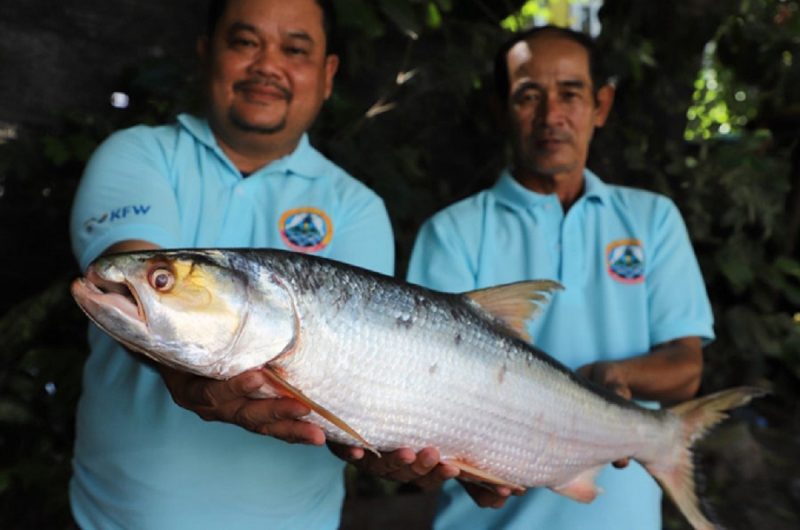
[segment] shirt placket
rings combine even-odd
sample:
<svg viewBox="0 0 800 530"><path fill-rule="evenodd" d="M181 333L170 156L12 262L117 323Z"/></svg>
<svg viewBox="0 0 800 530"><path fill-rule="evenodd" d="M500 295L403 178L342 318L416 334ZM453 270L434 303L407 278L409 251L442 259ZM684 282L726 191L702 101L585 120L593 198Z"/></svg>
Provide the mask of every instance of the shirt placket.
<svg viewBox="0 0 800 530"><path fill-rule="evenodd" d="M582 241L580 221L583 201L578 201L571 208L562 218L558 232L560 236L561 261L560 276L563 283L574 285L579 285L581 272L583 268L583 264L585 259Z"/></svg>

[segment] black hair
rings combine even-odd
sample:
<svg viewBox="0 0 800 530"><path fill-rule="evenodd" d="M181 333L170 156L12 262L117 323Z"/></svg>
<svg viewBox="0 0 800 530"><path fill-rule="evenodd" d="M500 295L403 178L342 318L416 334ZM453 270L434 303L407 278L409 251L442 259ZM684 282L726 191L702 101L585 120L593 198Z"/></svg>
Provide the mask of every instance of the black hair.
<svg viewBox="0 0 800 530"><path fill-rule="evenodd" d="M501 45L494 58L494 84L497 95L503 103L507 103L509 98L510 79L507 60L508 52L519 42L528 40L542 33L549 32L573 41L584 47L587 52L591 79L595 96L600 88L609 82L599 58L595 41L587 34L570 29L551 25L545 25L531 28L515 33Z"/></svg>
<svg viewBox="0 0 800 530"><path fill-rule="evenodd" d="M337 53L337 43L335 34L336 20L333 0L315 0L321 9L323 16L323 29L326 40L326 54L330 55ZM212 40L219 20L227 7L228 0L210 0L209 4L206 33L209 40Z"/></svg>

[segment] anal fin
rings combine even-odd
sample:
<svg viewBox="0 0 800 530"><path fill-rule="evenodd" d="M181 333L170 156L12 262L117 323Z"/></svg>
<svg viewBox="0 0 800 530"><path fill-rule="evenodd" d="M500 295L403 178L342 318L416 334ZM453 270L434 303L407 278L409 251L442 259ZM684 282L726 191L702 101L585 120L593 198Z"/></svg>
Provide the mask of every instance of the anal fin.
<svg viewBox="0 0 800 530"><path fill-rule="evenodd" d="M521 491L525 489L523 486L504 480L463 461L455 459L443 459L442 462L455 467L460 470L459 478L465 480L479 484L490 486L503 486L515 491Z"/></svg>
<svg viewBox="0 0 800 530"><path fill-rule="evenodd" d="M380 453L359 434L356 430L351 427L344 421L326 408L309 398L300 390L292 385L287 381L273 368L265 365L262 369L277 392L282 395L297 400L340 429L351 436L365 448L380 457Z"/></svg>
<svg viewBox="0 0 800 530"><path fill-rule="evenodd" d="M551 490L579 502L586 503L592 502L602 491L595 483L595 479L602 468L602 466L586 470L567 483L556 487L552 487Z"/></svg>

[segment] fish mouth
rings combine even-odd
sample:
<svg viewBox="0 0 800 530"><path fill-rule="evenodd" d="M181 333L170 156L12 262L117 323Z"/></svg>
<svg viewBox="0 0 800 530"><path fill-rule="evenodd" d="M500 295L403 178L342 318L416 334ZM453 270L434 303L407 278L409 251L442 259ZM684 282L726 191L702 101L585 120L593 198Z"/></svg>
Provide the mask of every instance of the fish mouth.
<svg viewBox="0 0 800 530"><path fill-rule="evenodd" d="M146 325L147 319L135 290L128 281L113 281L103 277L94 266L90 266L87 271L85 277L76 279L71 286L71 293L81 307L94 321L97 317L96 313L101 310L114 310L130 320Z"/></svg>

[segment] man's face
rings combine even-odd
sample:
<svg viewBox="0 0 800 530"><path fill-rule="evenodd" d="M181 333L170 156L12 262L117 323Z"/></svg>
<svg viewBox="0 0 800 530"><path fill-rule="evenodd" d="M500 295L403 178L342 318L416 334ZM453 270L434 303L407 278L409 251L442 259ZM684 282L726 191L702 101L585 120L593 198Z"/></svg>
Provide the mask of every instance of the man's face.
<svg viewBox="0 0 800 530"><path fill-rule="evenodd" d="M330 95L338 60L335 56L326 56L326 39L323 27L323 13L315 0L230 0L210 42L200 45L201 54L207 58L209 67L210 117L213 126L227 134L250 133L274 135L286 141L295 141L309 128L316 117L324 100Z"/></svg>
<svg viewBox="0 0 800 530"><path fill-rule="evenodd" d="M516 169L523 177L544 176L558 180L566 178L581 178L594 128L604 123L610 109L613 93L610 87L601 88L596 104L590 75L588 53L581 45L567 38L551 33L543 33L513 46L508 53L509 89L508 110L513 132L513 143Z"/></svg>

